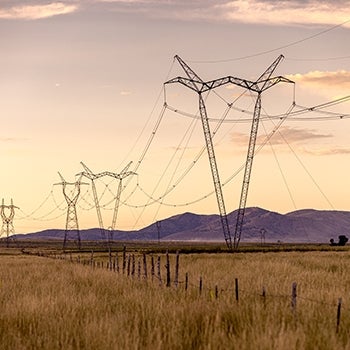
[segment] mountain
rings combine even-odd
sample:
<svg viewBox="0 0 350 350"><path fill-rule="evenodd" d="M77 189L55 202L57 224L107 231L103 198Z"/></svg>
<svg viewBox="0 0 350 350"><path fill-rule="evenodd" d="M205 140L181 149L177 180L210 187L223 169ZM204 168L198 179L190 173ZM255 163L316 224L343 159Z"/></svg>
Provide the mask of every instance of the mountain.
<svg viewBox="0 0 350 350"><path fill-rule="evenodd" d="M350 212L344 211L328 211L308 209L295 211L285 214L270 211L260 208L255 207L245 209L243 232L241 241L252 242L260 241L262 232L265 232L265 242L293 242L328 243L331 237L337 241L339 235L350 235L349 229L350 225ZM161 240L224 241L219 215L201 215L186 212L163 220L158 223ZM158 240L158 226L154 223L142 229L133 231L114 231L113 236L114 240ZM64 239L64 230L51 229L38 232L16 236L21 239ZM101 233L99 229L80 230L81 240L101 240ZM237 210L227 215L233 238L237 214Z"/></svg>

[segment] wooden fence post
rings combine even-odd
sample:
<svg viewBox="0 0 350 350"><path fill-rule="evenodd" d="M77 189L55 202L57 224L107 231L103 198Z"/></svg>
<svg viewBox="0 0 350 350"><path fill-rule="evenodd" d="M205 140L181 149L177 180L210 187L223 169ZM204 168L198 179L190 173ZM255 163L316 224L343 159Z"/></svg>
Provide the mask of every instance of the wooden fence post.
<svg viewBox="0 0 350 350"><path fill-rule="evenodd" d="M90 262L91 266L93 266L94 258L94 251L93 250L91 251Z"/></svg>
<svg viewBox="0 0 350 350"><path fill-rule="evenodd" d="M136 255L132 254L132 263L131 274L133 278L135 274L135 256Z"/></svg>
<svg viewBox="0 0 350 350"><path fill-rule="evenodd" d="M131 259L131 255L129 254L128 253L127 262L127 276L130 276Z"/></svg>
<svg viewBox="0 0 350 350"><path fill-rule="evenodd" d="M337 313L337 318L336 329L336 333L340 332L339 331L340 325L341 314L342 298L339 298L338 302Z"/></svg>
<svg viewBox="0 0 350 350"><path fill-rule="evenodd" d="M175 278L174 280L175 286L177 289L178 285L179 269L179 252L177 249L176 256L175 273Z"/></svg>
<svg viewBox="0 0 350 350"><path fill-rule="evenodd" d="M297 298L297 283L295 282L293 282L292 287L292 296L291 305L293 314L296 315Z"/></svg>
<svg viewBox="0 0 350 350"><path fill-rule="evenodd" d="M153 281L155 273L154 260L153 254L151 257L151 277L152 281Z"/></svg>
<svg viewBox="0 0 350 350"><path fill-rule="evenodd" d="M123 258L122 265L122 270L123 274L125 274L126 262L126 246L123 247L123 251L122 260Z"/></svg>
<svg viewBox="0 0 350 350"><path fill-rule="evenodd" d="M146 281L148 276L147 271L147 262L146 255L147 254L143 253L143 260L144 276L144 277Z"/></svg>
<svg viewBox="0 0 350 350"><path fill-rule="evenodd" d="M157 275L159 282L160 287L162 285L161 270L161 258L159 255L157 258Z"/></svg>
<svg viewBox="0 0 350 350"><path fill-rule="evenodd" d="M199 283L199 295L203 294L202 293L203 285L202 276L200 276Z"/></svg>
<svg viewBox="0 0 350 350"><path fill-rule="evenodd" d="M239 300L239 289L238 278L235 278L235 299L237 303Z"/></svg>
<svg viewBox="0 0 350 350"><path fill-rule="evenodd" d="M140 281L141 275L141 262L139 257L138 262L138 278Z"/></svg>
<svg viewBox="0 0 350 350"><path fill-rule="evenodd" d="M119 257L117 252L115 258L116 271L119 273Z"/></svg>
<svg viewBox="0 0 350 350"><path fill-rule="evenodd" d="M188 274L186 271L185 278L185 291L187 291L188 287Z"/></svg>
<svg viewBox="0 0 350 350"><path fill-rule="evenodd" d="M170 276L170 263L169 254L167 250L166 255L166 266L165 264L166 270L166 287L170 287L171 283Z"/></svg>
<svg viewBox="0 0 350 350"><path fill-rule="evenodd" d="M262 295L261 295L263 299L264 306L266 306L266 290L264 286L262 288Z"/></svg>
<svg viewBox="0 0 350 350"><path fill-rule="evenodd" d="M215 289L215 299L218 299L218 287L216 284Z"/></svg>

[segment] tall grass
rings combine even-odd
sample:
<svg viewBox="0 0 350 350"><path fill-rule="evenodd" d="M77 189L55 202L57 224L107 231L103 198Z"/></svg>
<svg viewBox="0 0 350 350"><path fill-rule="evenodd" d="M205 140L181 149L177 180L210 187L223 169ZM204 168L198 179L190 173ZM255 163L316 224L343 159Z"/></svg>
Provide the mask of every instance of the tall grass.
<svg viewBox="0 0 350 350"><path fill-rule="evenodd" d="M291 253L204 254L190 254L180 256L180 282L184 281L184 274L188 272L190 285L186 293L182 282L178 287L167 288L154 281L128 277L123 274L64 261L24 255L0 255L0 349L256 349L350 349L349 333L350 319L350 277L348 271L350 254L346 252L325 252ZM291 286L294 281L298 283L297 312L292 313L290 300ZM343 297L343 306L340 329L336 334L336 304L339 297ZM239 279L240 296L237 304L234 295L234 277ZM198 285L200 275L203 279L203 293L199 295ZM261 296L262 286L266 288L266 299ZM218 285L219 294L216 300L214 291Z"/></svg>

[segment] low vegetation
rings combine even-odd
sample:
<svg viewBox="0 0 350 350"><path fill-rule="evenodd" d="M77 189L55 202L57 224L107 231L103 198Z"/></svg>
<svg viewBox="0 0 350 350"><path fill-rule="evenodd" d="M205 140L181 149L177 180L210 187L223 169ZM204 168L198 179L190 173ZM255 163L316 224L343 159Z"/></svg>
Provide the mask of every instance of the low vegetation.
<svg viewBox="0 0 350 350"><path fill-rule="evenodd" d="M180 254L179 284L176 288L173 283L175 254L171 254L171 268L172 286L168 288L155 277L151 278L149 269L148 277L129 276L121 271L121 252L118 253L120 272L106 269L108 258L104 252L95 253L94 258L100 267L83 264L91 259L91 252L66 254L66 259L59 259L53 246L46 250L51 258L31 254L38 252L39 245L25 253L17 248L1 249L0 254L0 337L1 349L337 349L350 349L350 277L348 269L350 262L350 254L347 247L323 251L312 249L308 251L265 251L233 254L208 252ZM297 282L296 308L291 307L292 282ZM148 264L152 256L157 257L160 252L155 252L153 246L146 250ZM162 282L165 278L165 255L161 254ZM339 298L342 298L341 312L337 328L337 310ZM138 262L143 260L135 245L132 250ZM185 291L185 276L188 272L188 289ZM203 290L199 291L199 278L203 280ZM237 302L235 278L239 284Z"/></svg>

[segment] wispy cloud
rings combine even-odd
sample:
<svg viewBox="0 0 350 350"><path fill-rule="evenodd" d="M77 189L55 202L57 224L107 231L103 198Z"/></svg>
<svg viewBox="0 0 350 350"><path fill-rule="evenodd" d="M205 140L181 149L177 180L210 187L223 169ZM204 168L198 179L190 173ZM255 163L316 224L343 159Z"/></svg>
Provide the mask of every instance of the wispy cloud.
<svg viewBox="0 0 350 350"><path fill-rule="evenodd" d="M215 6L224 16L227 20L251 23L259 23L275 25L306 24L338 24L349 20L349 14L348 10L349 2L345 0L341 1L297 0L283 1L267 0L238 0L234 1L229 1L224 4Z"/></svg>
<svg viewBox="0 0 350 350"><path fill-rule="evenodd" d="M312 71L305 74L301 74L289 75L287 77L292 80L296 82L300 82L302 84L310 85L314 87L325 87L335 89L343 89L345 88L350 89L350 72L345 70L340 70L338 71Z"/></svg>
<svg viewBox="0 0 350 350"><path fill-rule="evenodd" d="M139 12L154 17L168 18L180 20L198 20L223 21L247 23L260 23L272 25L285 25L318 24L332 25L342 23L349 20L348 0L329 1L325 0L286 0L282 1L270 0L204 0L200 1L196 0L181 1L175 0L161 1L151 0L93 0L98 3L105 3L114 4L114 10L118 11Z"/></svg>
<svg viewBox="0 0 350 350"><path fill-rule="evenodd" d="M286 126L280 128L273 136L269 141L272 145L282 145L293 144L304 144L310 141L322 140L331 138L334 136L331 134L324 134L320 133L315 130L311 129L294 128L292 127ZM234 144L239 147L246 147L248 144L248 135L241 133L233 133L231 139ZM266 135L259 135L257 139L257 144L262 144L266 139Z"/></svg>
<svg viewBox="0 0 350 350"><path fill-rule="evenodd" d="M320 156L333 155L339 155L350 154L350 148L346 148L336 147L334 148L326 148L314 150L307 149L303 149L303 152L312 155Z"/></svg>
<svg viewBox="0 0 350 350"><path fill-rule="evenodd" d="M36 4L28 5L23 2L23 4L18 4L14 6L4 7L0 8L0 19L7 19L14 20L18 19L31 20L35 20L40 19L71 13L78 9L78 4L71 4L60 2L54 2L43 4Z"/></svg>
<svg viewBox="0 0 350 350"><path fill-rule="evenodd" d="M122 90L121 92L120 90L120 95L123 96L128 96L132 94L133 93L129 90Z"/></svg>

